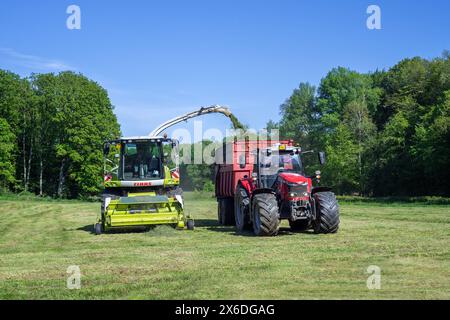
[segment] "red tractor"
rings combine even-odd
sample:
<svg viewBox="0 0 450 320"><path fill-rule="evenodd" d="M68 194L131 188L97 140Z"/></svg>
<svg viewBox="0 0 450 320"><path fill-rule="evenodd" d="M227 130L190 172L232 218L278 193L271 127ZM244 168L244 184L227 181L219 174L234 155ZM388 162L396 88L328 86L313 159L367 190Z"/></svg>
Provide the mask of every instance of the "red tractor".
<svg viewBox="0 0 450 320"><path fill-rule="evenodd" d="M279 232L280 219L288 219L292 230L298 231L312 228L315 233L336 233L339 226L339 207L334 194L329 187L313 186L312 180L320 181L320 171L316 172L315 176L311 177L305 175L302 163L302 151L300 147L293 146L291 141L281 141L271 142L271 146L261 148L261 141L237 141L226 147L231 150L230 158L232 164L217 164L216 169L216 195L218 199L218 217L221 224L228 225L235 224L238 232L253 229L254 234L258 236L275 236ZM326 155L319 151L319 163L324 164Z"/></svg>

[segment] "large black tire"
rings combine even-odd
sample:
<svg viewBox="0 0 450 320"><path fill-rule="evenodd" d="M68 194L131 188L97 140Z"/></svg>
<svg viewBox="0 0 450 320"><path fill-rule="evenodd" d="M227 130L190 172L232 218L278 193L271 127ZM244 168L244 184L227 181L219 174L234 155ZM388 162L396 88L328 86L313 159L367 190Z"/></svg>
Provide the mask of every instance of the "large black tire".
<svg viewBox="0 0 450 320"><path fill-rule="evenodd" d="M311 226L309 218L304 220L299 220L293 221L289 220L289 224L292 231L304 231L310 228Z"/></svg>
<svg viewBox="0 0 450 320"><path fill-rule="evenodd" d="M338 230L340 221L339 216L339 206L334 193L330 192L318 192L313 195L315 202L315 218L313 222L314 233L336 233Z"/></svg>
<svg viewBox="0 0 450 320"><path fill-rule="evenodd" d="M96 223L94 227L95 234L98 235L102 234L103 230L103 228L102 223Z"/></svg>
<svg viewBox="0 0 450 320"><path fill-rule="evenodd" d="M235 225L238 232L242 232L245 230L251 230L250 215L250 199L248 193L242 185L238 185L235 195L234 200L234 215Z"/></svg>
<svg viewBox="0 0 450 320"><path fill-rule="evenodd" d="M217 208L217 216L218 222L221 226L222 225L224 224L222 212L223 208L223 203L222 199L218 199Z"/></svg>
<svg viewBox="0 0 450 320"><path fill-rule="evenodd" d="M190 230L194 230L195 227L194 220L188 220L187 223L187 229Z"/></svg>
<svg viewBox="0 0 450 320"><path fill-rule="evenodd" d="M234 210L233 206L234 206L233 198L223 198L218 200L218 218L219 224L227 226L231 226L235 224L234 215Z"/></svg>
<svg viewBox="0 0 450 320"><path fill-rule="evenodd" d="M270 193L262 193L254 196L253 203L253 228L255 235L260 236L274 236L278 234L280 221L279 216L279 210L277 200L275 195Z"/></svg>

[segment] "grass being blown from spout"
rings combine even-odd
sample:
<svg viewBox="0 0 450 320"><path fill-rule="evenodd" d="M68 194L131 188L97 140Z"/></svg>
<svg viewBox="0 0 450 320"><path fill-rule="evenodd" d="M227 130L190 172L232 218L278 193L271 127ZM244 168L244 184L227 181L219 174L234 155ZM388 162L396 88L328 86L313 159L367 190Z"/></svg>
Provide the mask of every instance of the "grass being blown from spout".
<svg viewBox="0 0 450 320"><path fill-rule="evenodd" d="M245 126L232 114L231 113L229 117L233 125L233 127L236 131L238 129L245 130Z"/></svg>

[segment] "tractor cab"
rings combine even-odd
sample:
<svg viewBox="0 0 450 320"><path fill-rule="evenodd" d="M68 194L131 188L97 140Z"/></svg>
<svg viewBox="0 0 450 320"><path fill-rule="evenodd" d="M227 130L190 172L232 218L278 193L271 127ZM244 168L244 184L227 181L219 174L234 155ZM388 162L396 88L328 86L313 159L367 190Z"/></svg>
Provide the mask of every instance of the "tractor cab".
<svg viewBox="0 0 450 320"><path fill-rule="evenodd" d="M303 167L301 157L301 148L297 147L282 145L277 145L270 148L260 150L253 172L257 173L260 179L260 188L272 188L281 173L293 173L297 175L303 175Z"/></svg>

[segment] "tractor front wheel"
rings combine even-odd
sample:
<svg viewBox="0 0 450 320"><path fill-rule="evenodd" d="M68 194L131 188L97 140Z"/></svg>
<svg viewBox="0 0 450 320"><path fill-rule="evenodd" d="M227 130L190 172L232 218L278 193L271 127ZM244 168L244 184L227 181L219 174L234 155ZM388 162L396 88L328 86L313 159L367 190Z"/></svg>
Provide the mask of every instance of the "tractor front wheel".
<svg viewBox="0 0 450 320"><path fill-rule="evenodd" d="M250 229L249 213L250 201L249 196L247 192L242 185L238 185L235 196L234 201L234 217L236 228L238 232L242 232L245 230Z"/></svg>
<svg viewBox="0 0 450 320"><path fill-rule="evenodd" d="M313 222L314 233L336 233L338 230L340 221L339 216L339 206L335 194L331 192L318 192L314 194L315 210L315 218Z"/></svg>
<svg viewBox="0 0 450 320"><path fill-rule="evenodd" d="M253 203L253 215L254 219L253 223L253 227L255 235L260 236L274 236L278 234L280 221L279 218L279 210L277 200L275 195L270 193L262 193L254 196Z"/></svg>

